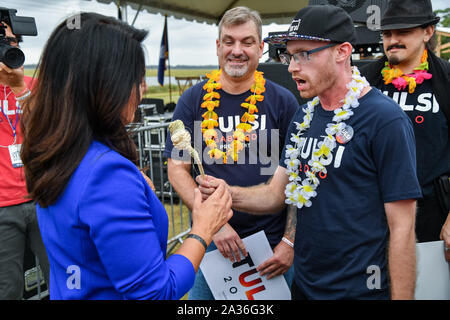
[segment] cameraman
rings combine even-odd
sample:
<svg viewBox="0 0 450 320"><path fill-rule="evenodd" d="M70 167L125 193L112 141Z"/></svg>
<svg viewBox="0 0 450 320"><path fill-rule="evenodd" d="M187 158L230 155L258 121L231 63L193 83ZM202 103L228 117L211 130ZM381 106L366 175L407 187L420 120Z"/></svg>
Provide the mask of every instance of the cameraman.
<svg viewBox="0 0 450 320"><path fill-rule="evenodd" d="M23 299L24 275L23 265L25 248L27 243L38 259L47 284L48 284L49 265L45 249L41 237L36 217L36 211L34 203L28 197L23 168L20 158L20 146L22 142L22 136L20 126L20 119L21 113L20 106L30 93L33 79L24 75L24 68L11 69L0 61L0 193L0 300L7 299ZM13 34L9 25L5 21L0 21L5 28L5 39L9 40L9 45L18 47L19 40L17 36Z"/></svg>

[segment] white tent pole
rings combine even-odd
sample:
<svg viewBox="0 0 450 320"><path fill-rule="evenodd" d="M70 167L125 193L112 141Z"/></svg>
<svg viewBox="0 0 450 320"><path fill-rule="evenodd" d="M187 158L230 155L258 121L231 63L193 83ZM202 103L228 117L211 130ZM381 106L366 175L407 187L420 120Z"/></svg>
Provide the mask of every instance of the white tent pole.
<svg viewBox="0 0 450 320"><path fill-rule="evenodd" d="M118 19L125 22L128 22L127 15L127 1L117 0L116 3L118 10Z"/></svg>

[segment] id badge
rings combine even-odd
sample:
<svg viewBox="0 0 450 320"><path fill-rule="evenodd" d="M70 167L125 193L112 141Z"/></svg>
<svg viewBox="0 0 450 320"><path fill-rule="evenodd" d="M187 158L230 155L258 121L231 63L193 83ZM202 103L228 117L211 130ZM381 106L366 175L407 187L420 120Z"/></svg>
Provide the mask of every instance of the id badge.
<svg viewBox="0 0 450 320"><path fill-rule="evenodd" d="M8 147L12 164L13 167L16 168L23 167L23 164L20 157L20 153L21 145L14 144L9 146Z"/></svg>

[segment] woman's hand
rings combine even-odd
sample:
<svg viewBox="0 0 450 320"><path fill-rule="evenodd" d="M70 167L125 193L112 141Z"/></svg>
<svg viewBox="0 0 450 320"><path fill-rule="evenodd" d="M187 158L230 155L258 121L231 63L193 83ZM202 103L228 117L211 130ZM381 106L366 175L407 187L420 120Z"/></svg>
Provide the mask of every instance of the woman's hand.
<svg viewBox="0 0 450 320"><path fill-rule="evenodd" d="M192 214L193 223L191 232L201 236L207 242L208 246L212 240L213 235L230 219L233 213L231 209L232 201L231 195L227 188L222 184L217 187L217 188L210 196L207 200L202 200L202 195L199 189L194 189L194 204Z"/></svg>
<svg viewBox="0 0 450 320"><path fill-rule="evenodd" d="M201 192L203 200L205 200L209 198L219 186L219 185L223 185L227 191L228 190L231 195L231 191L230 187L224 180L220 179L207 175L206 174L204 178L200 175L196 177L196 181L199 185L199 189Z"/></svg>

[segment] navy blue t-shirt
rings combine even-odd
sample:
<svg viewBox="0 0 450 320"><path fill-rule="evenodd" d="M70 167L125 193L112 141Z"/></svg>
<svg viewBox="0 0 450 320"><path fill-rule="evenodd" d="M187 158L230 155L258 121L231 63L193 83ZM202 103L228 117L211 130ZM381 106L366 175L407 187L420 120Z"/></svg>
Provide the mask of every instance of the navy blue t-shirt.
<svg viewBox="0 0 450 320"><path fill-rule="evenodd" d="M320 177L320 184L317 189L317 196L313 198L311 207L304 207L297 212L297 221L294 262L296 283L308 298L317 299L389 299L386 250L389 235L384 203L405 199L417 198L422 196L416 175L416 163L414 134L410 120L394 101L381 93L378 89L373 88L359 100L360 106L353 110L354 114L346 123L354 129L354 137L347 143L337 145L333 152L333 159L327 167L327 175ZM302 171L308 168L307 163L318 142L323 141L326 125L332 121L335 112L324 110L320 105L316 107L310 129L301 137L306 139L299 157L302 164ZM304 112L300 109L296 114L288 132L286 144L295 145L290 140L292 133L297 133L294 122L303 122ZM286 168L284 151L279 164Z"/></svg>
<svg viewBox="0 0 450 320"><path fill-rule="evenodd" d="M434 193L434 187L433 180L446 173L450 173L450 145L449 124L434 95L430 80L426 80L421 84L417 85L415 91L410 94L407 90L399 92L392 84L387 85L383 84L381 90L399 104L412 121L416 140L417 158L417 173L424 197Z"/></svg>
<svg viewBox="0 0 450 320"><path fill-rule="evenodd" d="M211 159L201 133L202 114L208 110L200 107L206 92L203 88L205 81L190 88L180 97L173 115L173 120L181 119L191 134L192 144L199 153L206 174L225 180L229 185L238 186L251 186L267 182L277 168L289 124L298 107L298 103L293 94L286 89L266 79L264 101L255 103L258 109L255 121L252 126L253 130L249 135L249 142L245 142L245 149L239 152L237 163L232 163L230 156L228 164L224 164L222 159ZM235 211L229 223L242 238L264 229L269 242L273 246L278 244L284 232L286 217L286 209L275 214L261 215L257 216L242 212ZM219 126L215 128L218 133L217 144L224 152L229 148L233 133L239 123L242 116L246 110L241 105L252 93L248 91L242 94L235 95L229 94L222 90L216 90L220 95L220 105L213 110L218 114L218 120ZM169 134L166 144L164 156L174 159L190 161L190 156L174 147Z"/></svg>

